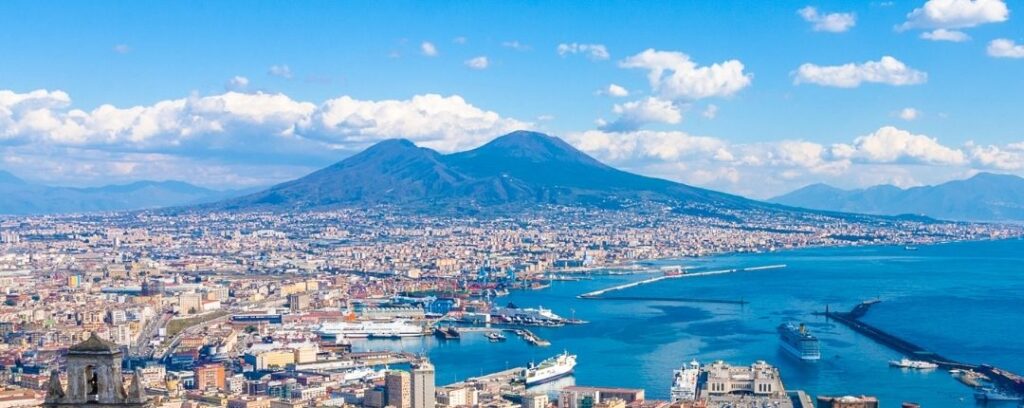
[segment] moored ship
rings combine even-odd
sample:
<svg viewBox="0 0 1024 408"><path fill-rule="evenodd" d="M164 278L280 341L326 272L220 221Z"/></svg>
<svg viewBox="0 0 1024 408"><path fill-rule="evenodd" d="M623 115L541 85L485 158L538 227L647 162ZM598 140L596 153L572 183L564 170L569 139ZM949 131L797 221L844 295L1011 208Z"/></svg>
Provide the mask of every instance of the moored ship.
<svg viewBox="0 0 1024 408"><path fill-rule="evenodd" d="M889 361L889 365L894 367L916 369L925 370L938 368L937 364L925 361L913 360L904 357L899 360L893 360Z"/></svg>
<svg viewBox="0 0 1024 408"><path fill-rule="evenodd" d="M575 366L577 356L565 353L547 359L536 365L532 364L523 370L523 379L527 386L530 386L550 381L572 374Z"/></svg>
<svg viewBox="0 0 1024 408"><path fill-rule="evenodd" d="M670 390L672 402L685 401L692 401L696 399L697 395L697 388L701 365L695 359L686 366L678 370L674 370L674 375L673 384Z"/></svg>
<svg viewBox="0 0 1024 408"><path fill-rule="evenodd" d="M321 337L336 338L389 338L412 337L422 336L424 333L421 327L403 320L396 320L394 321L355 321L331 322L323 323L316 331Z"/></svg>
<svg viewBox="0 0 1024 408"><path fill-rule="evenodd" d="M812 334L809 331L804 324L785 323L779 326L778 330L780 334L782 349L788 352L799 359L807 361L816 361L821 359L819 340Z"/></svg>

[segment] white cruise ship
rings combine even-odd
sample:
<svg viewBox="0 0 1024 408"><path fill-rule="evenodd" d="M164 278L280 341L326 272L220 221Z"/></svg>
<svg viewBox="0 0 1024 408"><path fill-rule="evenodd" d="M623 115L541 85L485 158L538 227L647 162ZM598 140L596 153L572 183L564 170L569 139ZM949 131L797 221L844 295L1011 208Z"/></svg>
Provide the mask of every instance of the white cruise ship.
<svg viewBox="0 0 1024 408"><path fill-rule="evenodd" d="M523 372L522 376L527 386L535 385L550 381L572 374L575 366L577 356L564 353L547 359L536 365L531 363Z"/></svg>
<svg viewBox="0 0 1024 408"><path fill-rule="evenodd" d="M322 324L316 331L321 337L336 338L336 339L347 338L389 338L412 337L423 336L424 332L421 327L404 320L395 320L393 321L357 321L327 322Z"/></svg>
<svg viewBox="0 0 1024 408"><path fill-rule="evenodd" d="M701 365L698 361L693 360L686 366L678 370L674 370L674 375L673 384L670 393L673 402L684 401L694 401L697 396L697 388Z"/></svg>

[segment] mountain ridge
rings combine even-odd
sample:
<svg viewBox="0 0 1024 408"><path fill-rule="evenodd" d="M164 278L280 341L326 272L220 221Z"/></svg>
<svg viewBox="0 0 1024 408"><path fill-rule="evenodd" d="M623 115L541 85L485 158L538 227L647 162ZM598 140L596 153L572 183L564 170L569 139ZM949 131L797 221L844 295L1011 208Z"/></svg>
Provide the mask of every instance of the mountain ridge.
<svg viewBox="0 0 1024 408"><path fill-rule="evenodd" d="M774 203L810 209L883 215L915 214L941 219L964 221L1024 221L1024 178L1012 175L981 172L964 180L954 180L931 186L921 186L903 189L890 185L877 185L866 188L846 190L819 183L813 184L767 200Z"/></svg>
<svg viewBox="0 0 1024 408"><path fill-rule="evenodd" d="M556 137L529 131L515 131L470 150L445 155L403 139L395 139L379 142L363 151L303 177L273 186L264 191L207 206L212 209L236 210L252 208L317 208L334 206L390 204L425 209L481 209L505 206L523 206L541 204L593 206L607 208L620 208L644 202L671 203L685 207L701 207L702 211L725 211L736 208L775 208L779 206L665 180L629 173L609 166L589 156Z"/></svg>

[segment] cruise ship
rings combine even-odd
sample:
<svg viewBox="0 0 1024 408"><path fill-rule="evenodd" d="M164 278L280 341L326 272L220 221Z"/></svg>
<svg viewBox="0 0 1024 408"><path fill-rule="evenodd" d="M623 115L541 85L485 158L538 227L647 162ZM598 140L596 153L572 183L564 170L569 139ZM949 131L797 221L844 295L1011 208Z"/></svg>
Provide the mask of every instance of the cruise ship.
<svg viewBox="0 0 1024 408"><path fill-rule="evenodd" d="M527 386L535 385L550 381L572 374L575 366L577 356L564 353L547 359L536 365L531 363L522 373L523 379Z"/></svg>
<svg viewBox="0 0 1024 408"><path fill-rule="evenodd" d="M358 321L328 322L324 323L317 329L316 333L322 337L342 339L340 338L389 338L412 337L422 336L424 333L421 327L404 320L396 320L394 321Z"/></svg>
<svg viewBox="0 0 1024 408"><path fill-rule="evenodd" d="M674 370L674 377L673 384L670 391L672 402L684 401L694 401L697 396L697 389L701 366L698 361L693 360L686 366L678 370Z"/></svg>
<svg viewBox="0 0 1024 408"><path fill-rule="evenodd" d="M778 330L780 334L782 348L794 356L802 360L809 361L816 361L821 359L819 340L809 332L804 324L785 323L779 326Z"/></svg>

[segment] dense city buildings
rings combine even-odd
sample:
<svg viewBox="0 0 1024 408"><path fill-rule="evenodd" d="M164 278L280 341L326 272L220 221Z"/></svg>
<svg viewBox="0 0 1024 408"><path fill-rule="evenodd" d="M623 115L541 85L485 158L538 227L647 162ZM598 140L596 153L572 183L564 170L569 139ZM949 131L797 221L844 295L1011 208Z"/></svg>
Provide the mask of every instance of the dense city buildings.
<svg viewBox="0 0 1024 408"><path fill-rule="evenodd" d="M438 217L399 213L383 208L296 213L168 213L150 212L10 218L0 221L0 286L4 300L0 307L0 402L7 406L46 405L57 407L95 401L110 405L267 407L341 405L407 408L498 406L605 408L676 406L717 406L745 401L761 401L782 406L804 406L810 399L785 390L779 370L761 361L747 366L716 362L694 368L694 390L673 391L674 401L647 400L643 389L619 388L614 384L567 386L546 394L528 390L527 368L518 367L446 385L434 383L444 376L423 356L401 351L354 349L352 341L432 336L445 343L476 333L495 343L515 338L541 348L551 343L528 328L587 324L536 305L508 305L500 299L511 291L544 289L554 280L580 280L608 270L678 277L688 271L647 266L645 261L726 253L761 252L814 246L913 245L950 241L1021 236L1022 228L1013 225L948 223L913 219L843 218L822 214L783 219L758 212L737 214L741 219L662 213L655 207L640 213L553 207L516 217ZM533 369L538 375L556 377L571 373L577 357L566 355Z"/></svg>

